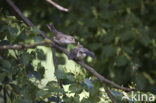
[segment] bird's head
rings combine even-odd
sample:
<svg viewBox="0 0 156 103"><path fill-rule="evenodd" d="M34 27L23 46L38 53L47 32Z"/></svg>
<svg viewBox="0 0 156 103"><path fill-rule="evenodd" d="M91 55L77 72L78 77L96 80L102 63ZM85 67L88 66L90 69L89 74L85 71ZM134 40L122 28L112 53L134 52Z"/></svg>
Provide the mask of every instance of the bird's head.
<svg viewBox="0 0 156 103"><path fill-rule="evenodd" d="M67 37L66 35L64 42L66 42L66 44L75 43L75 41L74 37L73 37L69 35Z"/></svg>
<svg viewBox="0 0 156 103"><path fill-rule="evenodd" d="M81 48L80 51L79 49L76 56L78 57L76 58L83 59L86 57L86 53L84 53L84 52Z"/></svg>
<svg viewBox="0 0 156 103"><path fill-rule="evenodd" d="M83 44L82 46L78 41L77 46L77 48L83 48Z"/></svg>

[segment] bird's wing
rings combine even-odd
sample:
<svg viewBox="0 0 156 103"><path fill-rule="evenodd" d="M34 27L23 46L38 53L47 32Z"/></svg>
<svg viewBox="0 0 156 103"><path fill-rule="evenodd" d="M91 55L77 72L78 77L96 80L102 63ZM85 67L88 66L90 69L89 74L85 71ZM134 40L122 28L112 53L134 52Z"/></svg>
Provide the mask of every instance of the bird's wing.
<svg viewBox="0 0 156 103"><path fill-rule="evenodd" d="M96 59L96 58L94 54L95 53L90 52L88 49L84 48L84 52L89 56L94 59Z"/></svg>
<svg viewBox="0 0 156 103"><path fill-rule="evenodd" d="M65 39L67 35L66 35L61 32L56 32L58 33L54 36L58 39L63 39L61 38Z"/></svg>
<svg viewBox="0 0 156 103"><path fill-rule="evenodd" d="M74 59L75 58L77 53L77 49L76 48L71 50L69 55L68 58L70 59Z"/></svg>

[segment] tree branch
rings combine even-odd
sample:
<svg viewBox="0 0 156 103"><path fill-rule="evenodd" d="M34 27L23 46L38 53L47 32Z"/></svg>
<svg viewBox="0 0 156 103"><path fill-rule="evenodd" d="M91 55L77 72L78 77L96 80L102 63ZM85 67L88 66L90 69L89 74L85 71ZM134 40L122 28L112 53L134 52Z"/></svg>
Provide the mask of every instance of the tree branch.
<svg viewBox="0 0 156 103"><path fill-rule="evenodd" d="M55 71L59 69L58 68L56 56L56 52L54 51L56 51L55 47L51 45L52 53L53 58L53 62L55 70ZM58 82L61 88L63 88L63 87L59 79L57 79Z"/></svg>
<svg viewBox="0 0 156 103"><path fill-rule="evenodd" d="M51 45L52 53L53 62L55 70L55 73L58 69L58 68L56 56L56 52L54 51L56 51L54 46ZM60 87L63 88L63 87L59 79L57 78L56 78ZM58 102L60 102L59 94L58 96L57 94Z"/></svg>
<svg viewBox="0 0 156 103"><path fill-rule="evenodd" d="M27 25L31 27L35 26L29 19L25 17L17 6L10 0L6 0L6 1L9 5L21 18ZM44 38L46 38L50 40L51 39L47 36L45 34L43 31L39 31L41 32L40 35Z"/></svg>
<svg viewBox="0 0 156 103"><path fill-rule="evenodd" d="M6 0L7 2L11 7L12 9L13 7L13 9L17 14L18 12L18 14L28 26L34 26L31 21L24 16L21 11L17 8L15 4L9 0Z"/></svg>
<svg viewBox="0 0 156 103"><path fill-rule="evenodd" d="M110 99L111 99L113 103L117 103L117 102L113 96L107 88L106 84L103 82L102 84L105 90L105 91Z"/></svg>
<svg viewBox="0 0 156 103"><path fill-rule="evenodd" d="M37 46L41 46L46 44L48 42L45 41L41 41L43 42L40 42L32 44L20 44L12 45L8 45L0 46L0 50L5 50L9 49L18 50L28 48L35 48Z"/></svg>
<svg viewBox="0 0 156 103"><path fill-rule="evenodd" d="M57 8L57 9L61 11L68 12L69 10L59 5L53 1L51 0L46 0L46 2L50 3L52 5Z"/></svg>
<svg viewBox="0 0 156 103"><path fill-rule="evenodd" d="M135 91L135 89L127 88L121 86L107 79L103 76L96 72L95 69L80 61L78 61L74 60L83 67L87 69L89 71L96 77L101 81L105 83L109 84L115 87L116 88L121 89L121 90L130 92L131 91Z"/></svg>

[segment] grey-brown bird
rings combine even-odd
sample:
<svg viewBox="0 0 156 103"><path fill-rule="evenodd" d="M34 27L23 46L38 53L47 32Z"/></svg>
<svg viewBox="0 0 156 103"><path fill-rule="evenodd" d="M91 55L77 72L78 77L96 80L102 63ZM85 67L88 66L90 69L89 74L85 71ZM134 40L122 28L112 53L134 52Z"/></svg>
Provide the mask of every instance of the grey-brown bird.
<svg viewBox="0 0 156 103"><path fill-rule="evenodd" d="M57 31L53 25L47 25L47 26L54 35L53 39L54 41L55 42L61 45L63 45L75 43L75 41L74 37L73 37L69 35L67 35L59 31Z"/></svg>
<svg viewBox="0 0 156 103"><path fill-rule="evenodd" d="M96 59L95 55L93 54L95 53L93 53L87 49L82 46L84 45L81 45L78 41L77 47L71 50L69 55L68 58L70 59L74 59L83 60L86 56L90 56L91 58Z"/></svg>

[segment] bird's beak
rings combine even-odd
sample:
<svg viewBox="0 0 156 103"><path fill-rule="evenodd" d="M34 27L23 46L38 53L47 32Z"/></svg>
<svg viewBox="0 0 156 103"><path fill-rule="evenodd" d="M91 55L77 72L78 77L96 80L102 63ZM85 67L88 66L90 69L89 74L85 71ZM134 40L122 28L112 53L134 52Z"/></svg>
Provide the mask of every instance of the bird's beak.
<svg viewBox="0 0 156 103"><path fill-rule="evenodd" d="M50 31L51 29L49 24L45 25L47 26Z"/></svg>

